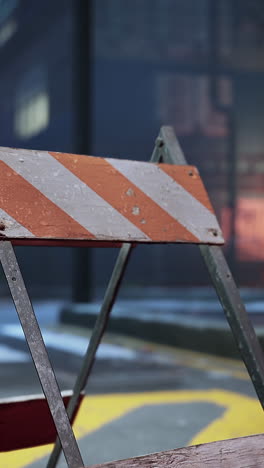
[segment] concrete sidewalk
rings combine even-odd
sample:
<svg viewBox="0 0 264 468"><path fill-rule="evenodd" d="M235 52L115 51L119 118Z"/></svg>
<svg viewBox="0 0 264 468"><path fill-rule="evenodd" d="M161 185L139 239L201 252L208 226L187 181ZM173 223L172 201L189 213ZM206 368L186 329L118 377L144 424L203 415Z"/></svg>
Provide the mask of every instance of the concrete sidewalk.
<svg viewBox="0 0 264 468"><path fill-rule="evenodd" d="M132 289L124 294L117 302L112 311L110 320L107 330L113 332L140 338L150 341L213 354L234 357L239 356L234 340L218 300L212 288L165 289L159 288L142 289ZM59 316L62 323L92 328L100 310L101 301L97 300L89 304L79 304L64 306ZM264 348L264 289L241 289L241 295L261 343Z"/></svg>

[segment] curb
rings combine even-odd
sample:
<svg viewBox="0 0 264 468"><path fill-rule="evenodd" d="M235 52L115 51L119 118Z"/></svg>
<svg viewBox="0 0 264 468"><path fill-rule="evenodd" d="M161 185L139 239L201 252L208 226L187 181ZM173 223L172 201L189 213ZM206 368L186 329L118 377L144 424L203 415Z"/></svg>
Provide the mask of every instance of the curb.
<svg viewBox="0 0 264 468"><path fill-rule="evenodd" d="M224 319L207 319L177 315L172 322L144 319L144 314L141 319L113 313L110 319L107 327L107 331L142 339L158 343L216 355L234 358L239 358L240 356L231 331ZM64 308L61 312L60 319L62 323L89 328L93 328L98 314L93 311L78 312L78 306L72 305ZM264 327L255 327L256 332L264 349Z"/></svg>

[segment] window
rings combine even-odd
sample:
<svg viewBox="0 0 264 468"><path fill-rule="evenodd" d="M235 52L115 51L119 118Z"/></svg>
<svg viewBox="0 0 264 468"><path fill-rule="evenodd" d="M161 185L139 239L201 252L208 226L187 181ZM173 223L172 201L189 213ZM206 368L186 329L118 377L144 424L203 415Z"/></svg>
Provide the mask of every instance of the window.
<svg viewBox="0 0 264 468"><path fill-rule="evenodd" d="M236 208L235 231L236 238L235 240L237 257L239 261L245 261L250 262L259 261L263 261L264 257L264 222L263 218L264 204L264 199L261 197L243 196L238 198ZM227 206L223 206L221 214L221 226L227 246L230 241L230 232L231 214L230 210Z"/></svg>
<svg viewBox="0 0 264 468"><path fill-rule="evenodd" d="M13 16L14 11L20 2L17 0L0 0L0 47L4 46L15 34L18 26L16 21Z"/></svg>
<svg viewBox="0 0 264 468"><path fill-rule="evenodd" d="M26 139L36 135L42 131L48 126L49 120L49 95L45 92L40 92L35 95L30 97L29 99L25 99L24 102L19 105L16 111L15 120L15 131L18 136Z"/></svg>
<svg viewBox="0 0 264 468"><path fill-rule="evenodd" d="M17 30L17 24L15 20L11 20L6 23L0 28L0 47L4 46L9 40L13 37Z"/></svg>
<svg viewBox="0 0 264 468"><path fill-rule="evenodd" d="M263 218L264 206L264 200L260 197L240 197L237 203L236 228L236 246L239 260L246 261L263 261L264 257L264 222Z"/></svg>
<svg viewBox="0 0 264 468"><path fill-rule="evenodd" d="M45 77L43 74L42 70L37 70L27 76L23 81L19 87L16 103L14 126L16 135L22 139L28 139L38 134L46 129L49 125L50 113L49 95L47 89Z"/></svg>
<svg viewBox="0 0 264 468"><path fill-rule="evenodd" d="M224 114L214 109L211 103L209 87L209 78L205 75L194 75L163 73L157 77L157 115L161 122L170 123L176 128L178 135L189 135L198 131L202 134L209 137L225 137L227 133L227 125L226 118ZM228 92L229 88L227 80L222 79L220 82L220 95L221 103L226 104L230 99Z"/></svg>

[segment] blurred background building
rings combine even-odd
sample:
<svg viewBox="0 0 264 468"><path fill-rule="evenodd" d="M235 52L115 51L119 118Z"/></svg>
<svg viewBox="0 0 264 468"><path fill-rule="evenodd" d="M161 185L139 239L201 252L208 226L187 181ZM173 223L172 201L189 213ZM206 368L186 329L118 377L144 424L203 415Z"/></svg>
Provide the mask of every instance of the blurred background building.
<svg viewBox="0 0 264 468"><path fill-rule="evenodd" d="M173 125L189 163L198 165L226 238L226 253L240 285L264 286L264 97L263 79L264 71L264 0L89 0L40 1L0 0L0 145L7 146L89 154L131 159L149 160L161 124ZM73 297L77 300L84 300L108 281L116 250L96 249L86 255L78 249L32 248L19 247L17 251L29 289L35 297ZM126 279L127 286L144 286L205 285L208 279L197 248L189 246L161 246L140 246L135 250Z"/></svg>

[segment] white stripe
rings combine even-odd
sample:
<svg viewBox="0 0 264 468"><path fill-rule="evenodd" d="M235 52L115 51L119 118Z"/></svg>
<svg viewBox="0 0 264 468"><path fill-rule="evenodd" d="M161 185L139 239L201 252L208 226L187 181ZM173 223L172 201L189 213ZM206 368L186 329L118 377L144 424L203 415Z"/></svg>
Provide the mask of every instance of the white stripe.
<svg viewBox="0 0 264 468"><path fill-rule="evenodd" d="M0 362L1 364L6 363L16 363L29 362L30 360L30 355L25 353L25 352L15 350L8 346L1 343L0 348Z"/></svg>
<svg viewBox="0 0 264 468"><path fill-rule="evenodd" d="M39 400L44 400L45 398L46 397L42 394L30 394L28 395L18 396L3 398L0 399L0 405L3 404L17 402L26 402L34 400L34 401ZM63 397L68 397L72 396L73 392L72 390L62 390L61 393ZM30 354L28 357L28 360L30 360Z"/></svg>
<svg viewBox="0 0 264 468"><path fill-rule="evenodd" d="M2 209L0 207L0 222L3 222L5 226L5 230L1 232L6 236L10 238L13 237L20 237L22 238L35 237L32 233L19 223Z"/></svg>
<svg viewBox="0 0 264 468"><path fill-rule="evenodd" d="M143 162L133 162L124 160L106 159L110 164L157 203L164 210L198 238L204 242L212 242L213 238L217 242L223 239L221 236L215 237L209 229L216 230L220 233L220 229L216 217L203 205L193 196L172 178L159 168L157 165Z"/></svg>
<svg viewBox="0 0 264 468"><path fill-rule="evenodd" d="M47 348L68 352L75 355L83 357L88 345L89 340L86 338L68 333L60 333L44 329L42 333L45 344ZM113 344L101 343L97 353L97 358L102 359L113 359L132 360L137 358L137 353L130 349L117 345ZM24 336L21 326L14 324L4 324L0 329L2 335L16 338L20 340L24 340Z"/></svg>
<svg viewBox="0 0 264 468"><path fill-rule="evenodd" d="M32 151L0 148L0 159L8 165L59 207L70 216L99 239L107 240L110 239L134 239L140 241L151 240L144 233L123 216L107 202L58 161L47 152Z"/></svg>

